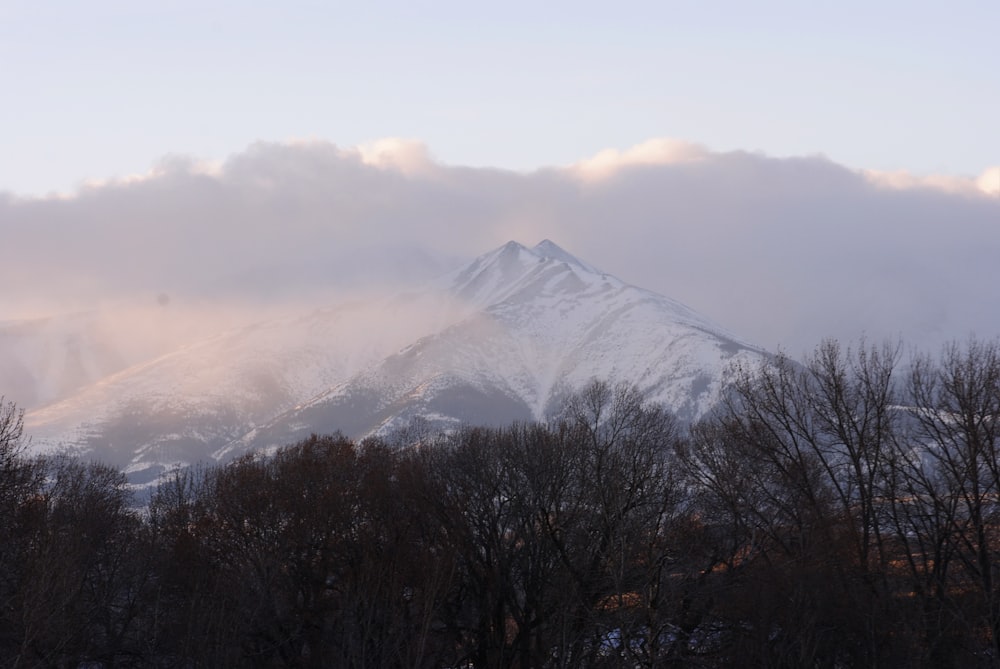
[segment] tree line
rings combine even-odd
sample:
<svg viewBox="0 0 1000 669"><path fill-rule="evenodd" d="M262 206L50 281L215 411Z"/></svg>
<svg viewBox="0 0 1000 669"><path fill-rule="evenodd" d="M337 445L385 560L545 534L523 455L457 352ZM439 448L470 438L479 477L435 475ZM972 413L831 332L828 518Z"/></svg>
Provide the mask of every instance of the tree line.
<svg viewBox="0 0 1000 669"><path fill-rule="evenodd" d="M0 665L15 667L730 667L1000 667L1000 344L972 340L946 348L939 357L920 356L904 361L899 346L825 342L802 364L780 355L753 369L737 369L717 411L688 427L630 386L595 382L568 400L561 416L549 423L467 428L443 435L417 430L359 443L337 435L311 437L268 456L249 455L228 464L184 471L158 487L147 508L136 509L123 474L104 465L65 458L33 459L25 454L21 412L0 400Z"/></svg>

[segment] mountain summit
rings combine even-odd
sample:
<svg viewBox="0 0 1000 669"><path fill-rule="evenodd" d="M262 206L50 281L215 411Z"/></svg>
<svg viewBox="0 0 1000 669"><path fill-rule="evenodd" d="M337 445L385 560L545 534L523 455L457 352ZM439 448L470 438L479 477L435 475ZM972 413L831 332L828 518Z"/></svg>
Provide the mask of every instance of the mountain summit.
<svg viewBox="0 0 1000 669"><path fill-rule="evenodd" d="M699 417L716 402L731 362L756 360L764 353L674 300L630 285L585 263L547 239L530 248L512 241L409 294L345 309L315 310L296 319L263 323L223 335L103 379L61 402L30 413L26 422L38 448L69 448L129 468L137 480L206 456L224 460L251 449L276 447L316 432L340 431L355 438L402 428L418 417L434 428L450 428L462 423L498 425L517 420L545 420L558 412L567 396L594 379L633 382L650 400L664 403L685 421Z"/></svg>

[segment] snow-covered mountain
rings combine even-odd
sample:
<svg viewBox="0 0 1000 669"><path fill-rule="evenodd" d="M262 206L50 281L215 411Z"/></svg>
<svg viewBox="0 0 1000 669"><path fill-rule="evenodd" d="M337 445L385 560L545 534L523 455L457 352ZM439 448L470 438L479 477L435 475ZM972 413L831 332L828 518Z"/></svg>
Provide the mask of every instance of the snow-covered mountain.
<svg viewBox="0 0 1000 669"><path fill-rule="evenodd" d="M697 418L717 400L728 366L737 361L752 362L766 354L673 300L630 285L591 266L546 240L530 249L512 241L420 289L386 300L318 311L231 331L101 379L66 399L28 413L27 426L38 449L70 448L126 468L136 480L153 477L168 468L208 457L225 460L248 450L288 444L313 432L340 431L356 438L405 426L417 416L433 427L449 428L460 423L493 424L552 417L568 394L594 379L633 382L649 399L666 404L683 419Z"/></svg>

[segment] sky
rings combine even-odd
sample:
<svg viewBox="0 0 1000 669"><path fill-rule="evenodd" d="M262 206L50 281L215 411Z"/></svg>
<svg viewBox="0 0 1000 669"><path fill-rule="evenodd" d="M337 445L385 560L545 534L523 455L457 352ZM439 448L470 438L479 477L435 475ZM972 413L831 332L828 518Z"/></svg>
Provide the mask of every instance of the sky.
<svg viewBox="0 0 1000 669"><path fill-rule="evenodd" d="M1000 39L1000 4L985 2L705 2L529 3L407 2L30 2L2 0L0 9L0 237L0 321L136 300L179 308L191 299L238 300L252 304L299 294L321 281L358 287L391 278L407 280L515 239L530 245L546 237L620 278L680 300L755 344L803 353L824 337L898 337L931 348L951 338L1000 335Z"/></svg>
<svg viewBox="0 0 1000 669"><path fill-rule="evenodd" d="M823 155L852 168L973 176L1000 162L1000 39L1000 5L993 2L635 2L331 2L175 1L165 2L5 0L0 4L1 190L34 195L72 191L85 181L142 173L163 156L177 154L220 161L257 141L320 139L351 147L391 136L420 140L445 164L523 170L574 163L605 149L624 149L654 137L674 137L720 150L762 151L775 156Z"/></svg>

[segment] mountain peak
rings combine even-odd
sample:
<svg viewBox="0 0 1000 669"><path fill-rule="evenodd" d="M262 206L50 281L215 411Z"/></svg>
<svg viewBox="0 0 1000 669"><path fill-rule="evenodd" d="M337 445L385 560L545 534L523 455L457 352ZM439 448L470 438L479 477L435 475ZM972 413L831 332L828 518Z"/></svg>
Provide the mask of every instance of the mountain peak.
<svg viewBox="0 0 1000 669"><path fill-rule="evenodd" d="M546 257L557 256L571 256L567 252L552 241L546 238L537 244L532 250L536 253Z"/></svg>
<svg viewBox="0 0 1000 669"><path fill-rule="evenodd" d="M607 275L600 270L580 260L549 239L544 239L532 248L528 248L518 242L512 240L475 259L467 266L450 275L451 292L467 301L481 306L498 301L523 286L521 281L530 277L538 278L538 272L546 268L562 268L579 275L578 279L588 275L600 279L606 279Z"/></svg>
<svg viewBox="0 0 1000 669"><path fill-rule="evenodd" d="M556 260L580 266L587 266L583 262L549 239L544 239L530 249L517 241L512 240L493 250L479 257L477 261L487 258L498 258L526 253L537 258Z"/></svg>
<svg viewBox="0 0 1000 669"><path fill-rule="evenodd" d="M585 270L590 272L603 273L590 265L585 263L556 244L549 239L544 239L531 249L532 253L541 257L565 263Z"/></svg>

